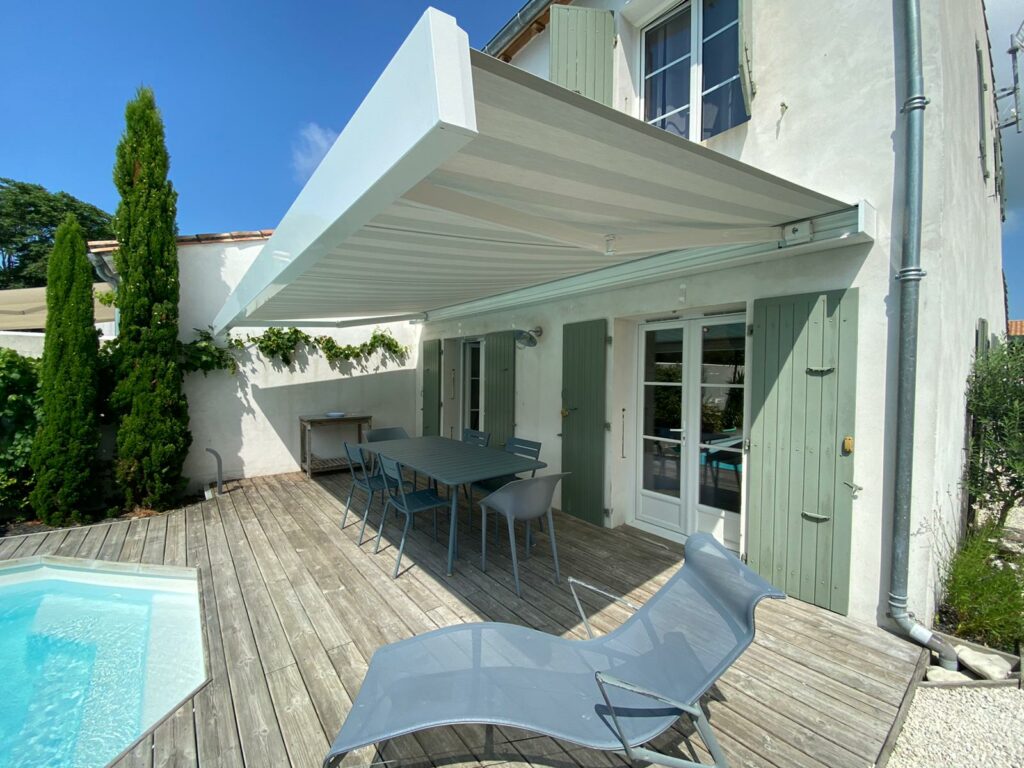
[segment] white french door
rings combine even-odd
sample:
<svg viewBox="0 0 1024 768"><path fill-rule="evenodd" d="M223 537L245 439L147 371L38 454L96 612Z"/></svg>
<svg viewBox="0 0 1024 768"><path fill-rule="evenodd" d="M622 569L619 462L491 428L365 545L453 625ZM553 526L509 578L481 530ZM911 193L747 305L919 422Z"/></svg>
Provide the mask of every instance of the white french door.
<svg viewBox="0 0 1024 768"><path fill-rule="evenodd" d="M742 315L644 324L640 328L640 354L638 420L638 492L636 519L675 534L688 535L699 530L714 530L722 518L741 510L743 463L746 434L744 430L746 322Z"/></svg>

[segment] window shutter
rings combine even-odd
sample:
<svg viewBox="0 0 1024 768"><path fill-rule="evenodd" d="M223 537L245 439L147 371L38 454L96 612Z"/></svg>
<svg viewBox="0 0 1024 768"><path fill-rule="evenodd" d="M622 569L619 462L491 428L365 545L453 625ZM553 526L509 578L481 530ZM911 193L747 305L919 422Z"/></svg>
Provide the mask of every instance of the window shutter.
<svg viewBox="0 0 1024 768"><path fill-rule="evenodd" d="M990 176L988 161L988 145L987 114L986 105L988 88L985 78L985 71L984 54L980 44L976 42L977 75L978 81L978 101L980 157L983 173L983 178L987 180Z"/></svg>
<svg viewBox="0 0 1024 768"><path fill-rule="evenodd" d="M513 330L486 334L483 347L484 385L483 402L484 415L483 428L491 434L490 447L502 448L507 440L515 434L515 344Z"/></svg>
<svg viewBox="0 0 1024 768"><path fill-rule="evenodd" d="M745 106L748 116L752 116L752 101L756 93L756 85L753 78L752 33L751 17L753 0L738 0L739 72Z"/></svg>
<svg viewBox="0 0 1024 768"><path fill-rule="evenodd" d="M549 29L550 38L549 71L550 81L608 106L612 104L612 60L614 44L614 19L611 11L570 6L556 5L551 7Z"/></svg>
<svg viewBox="0 0 1024 768"><path fill-rule="evenodd" d="M423 364L422 413L422 435L427 436L436 436L440 434L441 386L441 340L428 340L423 342L421 354Z"/></svg>

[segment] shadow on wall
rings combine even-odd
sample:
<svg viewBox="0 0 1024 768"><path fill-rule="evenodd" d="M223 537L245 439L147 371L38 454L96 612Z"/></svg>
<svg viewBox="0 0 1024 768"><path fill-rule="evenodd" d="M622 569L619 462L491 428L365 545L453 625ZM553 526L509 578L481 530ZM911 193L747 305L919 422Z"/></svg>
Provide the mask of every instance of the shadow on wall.
<svg viewBox="0 0 1024 768"><path fill-rule="evenodd" d="M415 368L383 369L382 361L373 361L366 366L344 366L334 370L320 356L298 356L291 368L265 362L250 350L241 358L238 375L222 372L190 375L185 385L189 400L193 443L185 468L193 490L205 487L216 478L216 463L205 449L212 448L222 456L225 480L292 471L299 469L299 416L337 411L371 414L374 424L402 426L412 433L415 427ZM319 430L314 437L314 452L322 456L342 455L341 441L356 439L355 426Z"/></svg>
<svg viewBox="0 0 1024 768"><path fill-rule="evenodd" d="M253 385L251 393L260 414L262 434L261 442L268 440L273 432L273 437L286 454L281 456L282 463L287 462L288 466L275 470L297 469L299 465L299 416L335 411L370 414L374 426L402 426L411 434L415 433L416 415L416 371L412 367L332 380L272 386ZM357 439L355 427L340 427L335 429L322 429L314 437L314 453L325 456L342 455L341 441ZM244 455L249 456L253 449L246 445Z"/></svg>

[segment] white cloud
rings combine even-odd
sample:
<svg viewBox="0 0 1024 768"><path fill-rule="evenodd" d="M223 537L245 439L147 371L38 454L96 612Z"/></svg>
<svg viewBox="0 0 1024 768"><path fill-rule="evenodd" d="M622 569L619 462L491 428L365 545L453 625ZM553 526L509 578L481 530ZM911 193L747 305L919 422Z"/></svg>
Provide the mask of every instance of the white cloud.
<svg viewBox="0 0 1024 768"><path fill-rule="evenodd" d="M315 122L310 122L300 129L292 144L292 167L296 180L301 183L305 183L319 164L338 136L338 132L322 126Z"/></svg>

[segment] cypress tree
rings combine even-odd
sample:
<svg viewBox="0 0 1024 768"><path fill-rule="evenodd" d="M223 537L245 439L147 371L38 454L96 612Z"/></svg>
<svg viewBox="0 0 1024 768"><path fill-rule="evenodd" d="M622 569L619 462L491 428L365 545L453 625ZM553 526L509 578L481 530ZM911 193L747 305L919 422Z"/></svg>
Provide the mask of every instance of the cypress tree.
<svg viewBox="0 0 1024 768"><path fill-rule="evenodd" d="M37 516L47 524L58 525L81 520L82 513L96 506L95 464L99 442L97 400L98 335L94 325L91 267L87 259L84 233L76 217L69 213L57 230L47 269L47 319L40 381L41 415L39 427L32 445L31 464L36 477L30 499Z"/></svg>
<svg viewBox="0 0 1024 768"><path fill-rule="evenodd" d="M191 441L187 400L182 390L183 372L180 363L178 332L179 283L176 238L176 193L168 179L169 157L165 144L163 124L151 89L143 87L126 107L126 129L117 148L113 179L121 197L112 225L119 243L114 260L121 279L116 300L121 320L116 352L117 381L111 401L120 417L117 439L116 476L129 506L138 505L160 509L172 506L187 483L181 472Z"/></svg>

